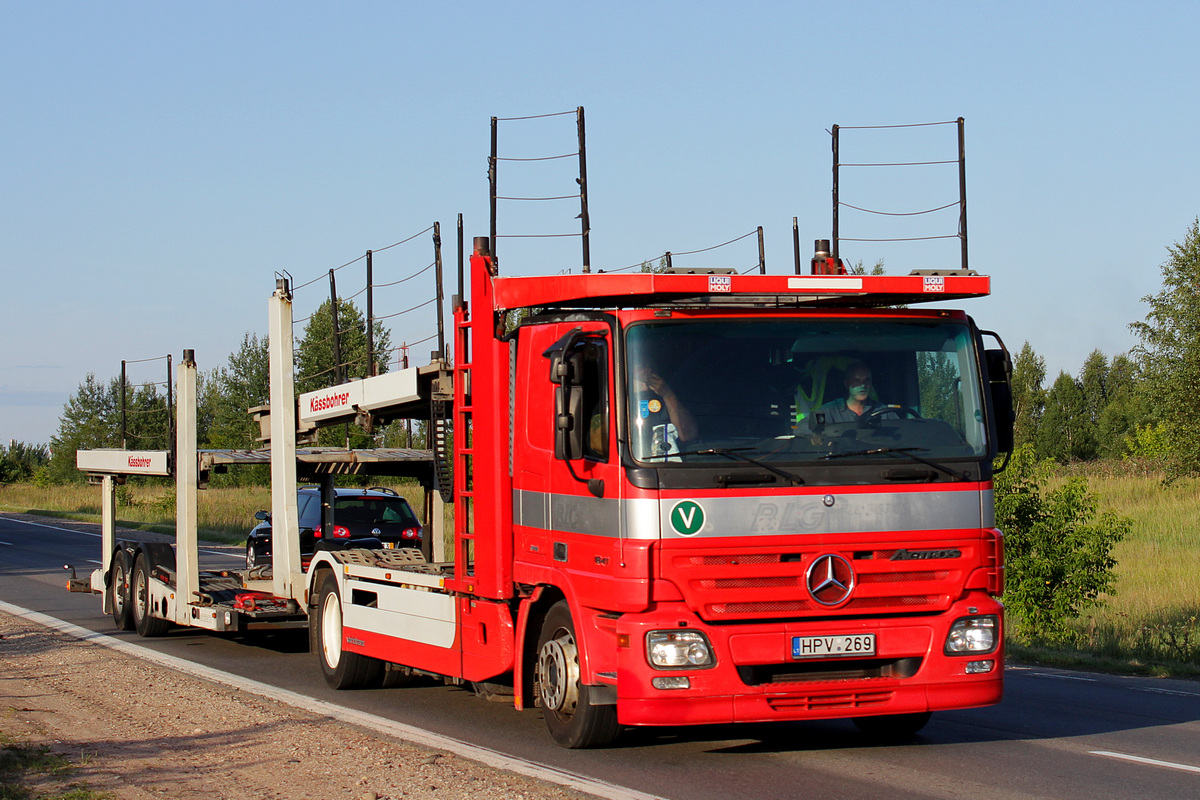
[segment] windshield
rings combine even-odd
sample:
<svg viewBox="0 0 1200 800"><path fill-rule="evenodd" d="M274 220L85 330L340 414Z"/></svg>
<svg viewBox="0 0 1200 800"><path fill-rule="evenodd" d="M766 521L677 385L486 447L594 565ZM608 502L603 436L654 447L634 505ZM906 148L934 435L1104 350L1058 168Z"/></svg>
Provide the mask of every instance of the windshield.
<svg viewBox="0 0 1200 800"><path fill-rule="evenodd" d="M980 458L987 455L986 428L972 335L966 322L902 319L866 320L794 319L647 322L630 326L626 335L629 438L633 458L651 464L728 461L731 452L759 460L800 463L868 451L907 451L927 459Z"/></svg>

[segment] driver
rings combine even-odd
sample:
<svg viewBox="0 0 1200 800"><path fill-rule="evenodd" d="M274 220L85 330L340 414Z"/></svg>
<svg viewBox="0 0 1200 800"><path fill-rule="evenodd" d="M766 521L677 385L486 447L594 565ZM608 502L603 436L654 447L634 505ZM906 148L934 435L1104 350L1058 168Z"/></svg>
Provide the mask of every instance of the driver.
<svg viewBox="0 0 1200 800"><path fill-rule="evenodd" d="M847 366L844 376L845 396L826 403L819 408L817 413L823 417L825 423L848 423L855 422L877 411L877 416L885 418L896 418L894 411L882 411L889 406L871 400L872 381L871 370L866 364L857 360Z"/></svg>

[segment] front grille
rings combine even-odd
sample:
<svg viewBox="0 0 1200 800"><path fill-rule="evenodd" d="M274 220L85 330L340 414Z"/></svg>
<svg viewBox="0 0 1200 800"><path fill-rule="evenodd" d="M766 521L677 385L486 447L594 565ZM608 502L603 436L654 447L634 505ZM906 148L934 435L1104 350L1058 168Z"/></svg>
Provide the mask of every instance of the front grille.
<svg viewBox="0 0 1200 800"><path fill-rule="evenodd" d="M818 681L842 681L890 678L909 678L917 674L923 662L921 657L853 659L830 659L760 665L738 666L739 676L747 686L752 686L808 683Z"/></svg>
<svg viewBox="0 0 1200 800"><path fill-rule="evenodd" d="M961 591L961 584L978 559L979 543L975 540L937 542L946 551L957 551L957 558L947 558L920 565L920 570L910 561L890 561L897 547L874 547L856 542L843 550L827 547L758 547L737 551L706 549L696 541L663 543L662 577L674 582L688 603L703 619L712 622L793 618L809 615L830 616L944 610ZM813 600L805 581L809 567L819 555L837 551L852 563L857 582L849 602L831 608Z"/></svg>

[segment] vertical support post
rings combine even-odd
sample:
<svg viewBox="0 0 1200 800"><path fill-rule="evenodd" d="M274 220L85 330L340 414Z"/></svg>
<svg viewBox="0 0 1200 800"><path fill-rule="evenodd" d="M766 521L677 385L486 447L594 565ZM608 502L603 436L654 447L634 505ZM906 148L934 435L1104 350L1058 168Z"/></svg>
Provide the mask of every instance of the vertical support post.
<svg viewBox="0 0 1200 800"><path fill-rule="evenodd" d="M578 181L580 190L581 212L580 216L582 233L582 273L590 273L590 222L588 204L584 108L580 105L577 109L577 117L579 152L579 177Z"/></svg>
<svg viewBox="0 0 1200 800"><path fill-rule="evenodd" d="M831 254L835 264L838 263L840 250L839 241L839 126L835 124L832 128L832 145L833 167L832 196L832 250Z"/></svg>
<svg viewBox="0 0 1200 800"><path fill-rule="evenodd" d="M759 273L766 275L765 264L765 255L763 229L762 226L758 226L757 231L759 258Z"/></svg>
<svg viewBox="0 0 1200 800"><path fill-rule="evenodd" d="M176 439L176 422L173 393L172 368L172 356L168 353L166 357L167 366L166 397L167 429L167 448L170 452L168 467L174 475L178 454Z"/></svg>
<svg viewBox="0 0 1200 800"><path fill-rule="evenodd" d="M278 597L291 598L303 603L305 591L300 555L297 496L296 435L297 408L294 387L293 360L293 315L291 291L288 279L282 277L277 280L277 287L269 302L269 344L272 522L273 582L272 593Z"/></svg>
<svg viewBox="0 0 1200 800"><path fill-rule="evenodd" d="M126 384L126 360L121 361L120 385L121 397L120 402L121 434L121 449L128 449L127 444L127 439Z"/></svg>
<svg viewBox="0 0 1200 800"><path fill-rule="evenodd" d="M332 383L336 385L344 382L344 368L342 362L340 328L338 314L338 301L336 289L335 271L331 268L329 275L331 298L331 306L332 342L334 361Z"/></svg>
<svg viewBox="0 0 1200 800"><path fill-rule="evenodd" d="M802 274L800 256L800 246L798 224L798 217L793 217L793 242L794 270L796 275Z"/></svg>
<svg viewBox="0 0 1200 800"><path fill-rule="evenodd" d="M115 547L116 490L116 477L111 474L103 474L102 479L101 514L102 530L102 560L101 567L105 576L109 572Z"/></svg>
<svg viewBox="0 0 1200 800"><path fill-rule="evenodd" d="M438 358L445 359L444 313L443 269L441 244L440 222L435 221L433 238L435 259L437 323Z"/></svg>
<svg viewBox="0 0 1200 800"><path fill-rule="evenodd" d="M463 214L459 213L457 219L457 294L460 300L465 300L464 289L464 233Z"/></svg>
<svg viewBox="0 0 1200 800"><path fill-rule="evenodd" d="M491 149L488 174L489 178L490 212L489 245L489 250L494 262L497 251L497 177L498 155L497 151L498 133L498 117L491 117Z"/></svg>
<svg viewBox="0 0 1200 800"><path fill-rule="evenodd" d="M377 373L374 344L373 285L373 251L369 249L366 253L366 317L367 367L365 377L374 377Z"/></svg>
<svg viewBox="0 0 1200 800"><path fill-rule="evenodd" d="M961 269L968 270L967 214L966 191L965 144L965 125L963 117L957 118L959 161L960 218L959 231L961 250Z"/></svg>
<svg viewBox="0 0 1200 800"><path fill-rule="evenodd" d="M334 476L331 472L320 476L321 514L321 537L327 541L332 538L333 530L336 520L335 516L336 496L334 484Z"/></svg>
<svg viewBox="0 0 1200 800"><path fill-rule="evenodd" d="M199 588L197 510L198 500L197 419L197 388L194 350L184 350L178 369L179 395L176 451L178 459L175 468L176 490L176 582L177 601L173 606L176 623L187 623L190 604L196 600L195 593Z"/></svg>
<svg viewBox="0 0 1200 800"><path fill-rule="evenodd" d="M431 517L429 527L432 544L432 561L436 563L446 562L445 524L445 504L439 491L429 490L427 494L427 505L431 504Z"/></svg>

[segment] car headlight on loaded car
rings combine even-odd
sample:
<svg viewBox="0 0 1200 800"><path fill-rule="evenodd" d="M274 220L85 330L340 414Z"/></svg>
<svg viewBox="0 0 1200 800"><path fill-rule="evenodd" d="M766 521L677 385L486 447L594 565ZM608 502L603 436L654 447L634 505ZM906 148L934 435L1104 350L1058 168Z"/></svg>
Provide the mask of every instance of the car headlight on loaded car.
<svg viewBox="0 0 1200 800"><path fill-rule="evenodd" d="M647 657L651 666L660 669L690 669L712 667L715 663L711 645L705 635L698 631L686 630L668 630L650 631L646 636Z"/></svg>
<svg viewBox="0 0 1200 800"><path fill-rule="evenodd" d="M960 618L953 623L945 641L944 651L946 655L968 655L994 652L997 647L1000 626L998 617L993 615Z"/></svg>

